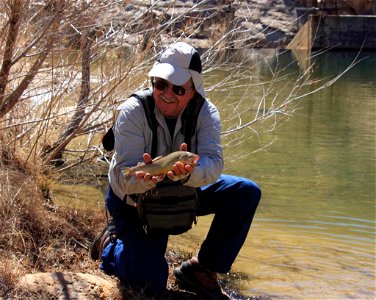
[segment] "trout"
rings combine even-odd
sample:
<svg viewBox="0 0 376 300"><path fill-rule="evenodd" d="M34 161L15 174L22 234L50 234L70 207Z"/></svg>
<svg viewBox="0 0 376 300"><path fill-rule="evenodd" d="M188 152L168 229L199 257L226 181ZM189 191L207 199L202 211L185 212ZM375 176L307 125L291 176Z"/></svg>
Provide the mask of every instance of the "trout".
<svg viewBox="0 0 376 300"><path fill-rule="evenodd" d="M184 164L195 165L199 159L198 155L190 152L184 151L177 151L164 156L158 157L152 160L152 162L148 164L144 163L136 166L124 169L123 173L126 179L128 179L136 173L134 172L142 171L150 174L153 176L166 175L172 168L175 163L179 161Z"/></svg>

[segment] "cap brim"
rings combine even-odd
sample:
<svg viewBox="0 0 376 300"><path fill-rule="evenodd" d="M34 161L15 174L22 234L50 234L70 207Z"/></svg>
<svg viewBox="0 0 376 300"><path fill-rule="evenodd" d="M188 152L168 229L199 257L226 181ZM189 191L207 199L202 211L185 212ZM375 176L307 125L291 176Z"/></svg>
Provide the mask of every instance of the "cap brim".
<svg viewBox="0 0 376 300"><path fill-rule="evenodd" d="M178 66L166 63L162 63L156 62L153 67L150 71L148 75L150 76L148 77L157 77L162 78L170 82L175 85L179 85L180 86L186 83L191 77L191 76L190 72L186 69L182 68Z"/></svg>

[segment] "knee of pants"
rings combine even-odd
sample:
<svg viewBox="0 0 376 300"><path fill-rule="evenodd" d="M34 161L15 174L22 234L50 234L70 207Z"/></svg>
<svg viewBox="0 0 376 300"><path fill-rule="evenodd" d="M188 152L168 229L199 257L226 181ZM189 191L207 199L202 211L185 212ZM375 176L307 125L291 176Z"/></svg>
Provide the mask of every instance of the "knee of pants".
<svg viewBox="0 0 376 300"><path fill-rule="evenodd" d="M231 194L232 195L239 195L237 194L244 196L244 195L252 198L256 201L260 199L261 197L261 190L259 186L253 181L247 178L236 176L224 174L220 177L224 179L223 180L225 186Z"/></svg>
<svg viewBox="0 0 376 300"><path fill-rule="evenodd" d="M248 208L252 210L254 210L258 205L261 198L261 190L259 186L254 182L246 178L239 177L241 178L237 179L239 180L237 187L239 187L235 190L234 190L232 194L234 198L238 199L238 204L244 209Z"/></svg>
<svg viewBox="0 0 376 300"><path fill-rule="evenodd" d="M248 179L243 179L242 184L244 192L248 194L247 195L252 201L253 202L258 204L259 200L260 202L262 192L261 191L260 187L254 182Z"/></svg>

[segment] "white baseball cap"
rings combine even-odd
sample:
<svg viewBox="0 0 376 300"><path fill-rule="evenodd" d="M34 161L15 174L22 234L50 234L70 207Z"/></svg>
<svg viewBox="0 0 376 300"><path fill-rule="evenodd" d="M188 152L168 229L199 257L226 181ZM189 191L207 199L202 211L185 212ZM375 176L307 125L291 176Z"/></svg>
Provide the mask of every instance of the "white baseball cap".
<svg viewBox="0 0 376 300"><path fill-rule="evenodd" d="M162 78L172 83L172 84L180 86L184 84L191 78L192 78L196 91L204 97L207 97L203 87L202 68L200 56L196 49L184 42L178 42L173 44L172 44L165 49L157 60L148 74L149 77L157 77Z"/></svg>

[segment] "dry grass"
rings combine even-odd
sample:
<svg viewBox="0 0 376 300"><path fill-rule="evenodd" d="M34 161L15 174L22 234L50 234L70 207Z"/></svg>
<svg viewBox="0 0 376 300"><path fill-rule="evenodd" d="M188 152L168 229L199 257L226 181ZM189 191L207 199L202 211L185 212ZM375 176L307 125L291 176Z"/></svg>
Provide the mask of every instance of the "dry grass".
<svg viewBox="0 0 376 300"><path fill-rule="evenodd" d="M36 174L29 166L24 166L19 158L8 147L0 146L0 218L2 222L2 230L0 236L0 254L2 258L0 262L0 298L15 298L18 294L21 299L24 294L16 289L16 280L25 273L64 270L84 271L97 269L97 265L89 259L88 254L89 245L98 229L98 224L103 224L103 216L99 216L91 211L82 211L59 207L49 204L45 197L47 188L40 174Z"/></svg>

